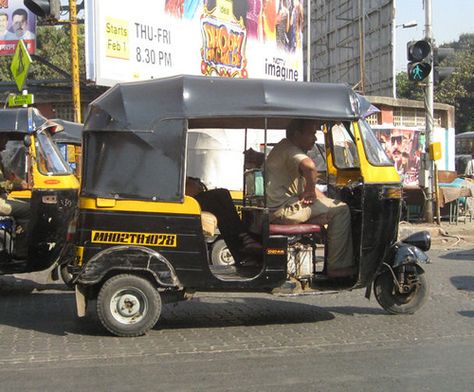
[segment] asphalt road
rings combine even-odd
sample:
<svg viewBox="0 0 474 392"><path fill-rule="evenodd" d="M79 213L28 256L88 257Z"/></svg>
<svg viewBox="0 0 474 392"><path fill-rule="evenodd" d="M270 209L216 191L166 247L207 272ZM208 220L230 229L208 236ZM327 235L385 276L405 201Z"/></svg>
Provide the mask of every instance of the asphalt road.
<svg viewBox="0 0 474 392"><path fill-rule="evenodd" d="M100 326L93 310L83 319L76 319L74 311L74 295L63 286L48 282L45 274L0 278L0 391L27 390L32 391L305 391L470 391L474 388L474 247L466 249L430 252L433 262L426 268L432 286L430 298L424 308L413 316L390 316L373 299L366 301L363 290L342 293L289 298L255 294L235 295L199 294L190 301L166 306L158 325L143 338L119 338L111 336Z"/></svg>

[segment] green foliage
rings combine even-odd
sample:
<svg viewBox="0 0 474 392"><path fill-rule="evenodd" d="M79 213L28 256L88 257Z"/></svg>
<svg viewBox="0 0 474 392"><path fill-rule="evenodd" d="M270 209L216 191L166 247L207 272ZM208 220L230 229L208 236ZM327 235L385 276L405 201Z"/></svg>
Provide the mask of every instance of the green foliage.
<svg viewBox="0 0 474 392"><path fill-rule="evenodd" d="M456 50L453 58L446 59L444 65L454 66L455 70L451 76L435 87L435 101L450 104L455 107L455 120L457 133L474 130L474 34L462 34L458 41L443 45L446 47L452 47Z"/></svg>
<svg viewBox="0 0 474 392"><path fill-rule="evenodd" d="M71 62L69 24L58 26L37 26L37 47L36 54L59 68L70 75ZM45 80L64 79L64 76L47 66L33 60L28 75L28 79L33 80ZM2 56L0 59L0 79L4 81L13 81L10 69L12 56ZM84 66L85 62L84 55L84 25L79 25L79 32L78 36L79 46L79 59L81 75L84 75Z"/></svg>
<svg viewBox="0 0 474 392"><path fill-rule="evenodd" d="M410 81L408 77L407 72L401 72L396 75L396 84L397 98L403 98L415 100L423 100L423 88L418 85L420 84Z"/></svg>

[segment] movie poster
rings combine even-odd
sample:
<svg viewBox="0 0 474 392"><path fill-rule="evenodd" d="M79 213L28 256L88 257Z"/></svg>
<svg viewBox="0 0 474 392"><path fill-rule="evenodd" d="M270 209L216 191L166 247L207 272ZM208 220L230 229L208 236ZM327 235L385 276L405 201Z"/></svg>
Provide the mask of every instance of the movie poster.
<svg viewBox="0 0 474 392"><path fill-rule="evenodd" d="M394 165L402 180L404 186L419 186L419 175L422 155L425 148L425 139L419 130L410 130L395 128L390 129L374 129L374 133L384 148L389 158L393 160Z"/></svg>
<svg viewBox="0 0 474 392"><path fill-rule="evenodd" d="M101 85L112 85L118 82L149 79L182 74L239 78L260 78L299 81L303 81L303 0L136 0L131 8L129 2L122 0L89 0L86 5L87 78Z"/></svg>
<svg viewBox="0 0 474 392"><path fill-rule="evenodd" d="M34 55L36 48L36 16L25 7L22 0L0 0L0 55L14 55L18 40L22 39L24 42L29 53Z"/></svg>

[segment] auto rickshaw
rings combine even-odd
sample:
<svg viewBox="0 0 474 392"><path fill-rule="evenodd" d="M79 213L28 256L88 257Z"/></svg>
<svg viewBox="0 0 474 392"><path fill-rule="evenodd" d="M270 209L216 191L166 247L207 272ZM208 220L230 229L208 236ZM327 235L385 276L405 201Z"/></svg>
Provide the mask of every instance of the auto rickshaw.
<svg viewBox="0 0 474 392"><path fill-rule="evenodd" d="M424 303L428 294L428 284L421 264L429 260L424 252L430 248L430 235L424 231L397 242L402 193L399 176L364 118L371 104L344 84L301 83L266 80L241 80L187 76L178 76L148 81L118 84L91 103L83 134L83 170L75 238L76 258L72 271L76 285L77 314L84 317L88 303L95 300L99 320L108 331L119 336L137 336L145 333L158 322L163 303L185 299L197 291L233 292L246 291L275 293L287 280L298 283L292 290L302 293L324 290L348 290L365 287L367 298L374 287L376 300L390 313L413 313ZM322 130L324 143L317 146L318 159L325 159L327 170L320 174L329 194L346 202L350 206L355 265L358 271L354 279L325 280L324 255L318 255L324 245L324 227L309 224L291 225L271 225L265 195L265 166L245 171L242 180L245 184L242 217L247 230L262 244L263 250L259 265L239 269L232 265L212 265L203 228L203 212L195 198L185 195L185 181L188 170L186 156L188 131L203 128L223 128L244 133L251 129L261 131L266 142L268 133L286 128L292 119L319 119L327 124Z"/></svg>
<svg viewBox="0 0 474 392"><path fill-rule="evenodd" d="M14 183L21 183L22 187L14 188L8 193L8 197L24 201L30 204L30 218L24 227L20 227L12 216L0 216L0 274L15 274L46 270L60 261L65 248L69 226L77 205L78 181L62 158L58 149L52 138L53 134L62 130L60 125L43 117L36 108L0 109L0 134L8 136L7 148L1 153L4 169L4 177ZM17 241L21 233L24 241Z"/></svg>
<svg viewBox="0 0 474 392"><path fill-rule="evenodd" d="M53 139L58 146L61 154L72 170L75 175L80 179L81 165L82 135L83 124L78 123L61 119L51 119L58 124L63 127L63 131L54 134Z"/></svg>

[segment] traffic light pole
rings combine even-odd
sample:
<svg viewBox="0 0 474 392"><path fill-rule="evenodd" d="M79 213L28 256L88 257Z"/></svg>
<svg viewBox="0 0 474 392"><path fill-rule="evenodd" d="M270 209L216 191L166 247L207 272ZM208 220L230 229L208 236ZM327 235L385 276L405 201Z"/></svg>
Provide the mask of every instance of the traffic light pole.
<svg viewBox="0 0 474 392"><path fill-rule="evenodd" d="M433 195L434 167L433 162L428 152L430 144L432 143L434 124L434 112L433 108L434 104L434 81L433 76L434 72L430 72L426 81L425 94L425 119L426 123L425 138L425 170L428 170L428 180L425 186L425 195L424 218L426 222L433 223ZM425 0L425 35L426 39L431 45L433 44L432 23L432 17L431 0Z"/></svg>
<svg viewBox="0 0 474 392"><path fill-rule="evenodd" d="M71 59L71 67L72 89L74 119L74 121L80 123L81 121L81 110L80 87L79 57L78 38L77 9L76 0L69 0L70 28Z"/></svg>

